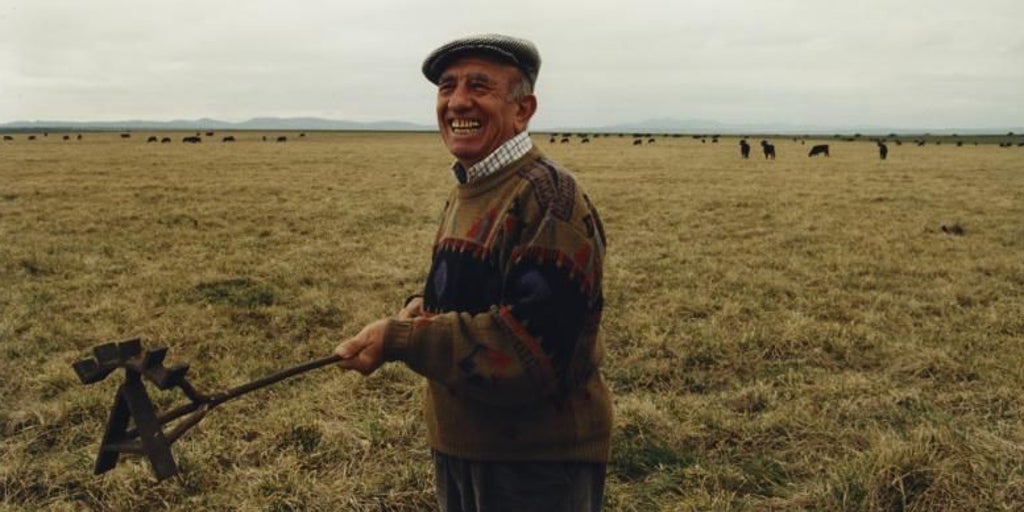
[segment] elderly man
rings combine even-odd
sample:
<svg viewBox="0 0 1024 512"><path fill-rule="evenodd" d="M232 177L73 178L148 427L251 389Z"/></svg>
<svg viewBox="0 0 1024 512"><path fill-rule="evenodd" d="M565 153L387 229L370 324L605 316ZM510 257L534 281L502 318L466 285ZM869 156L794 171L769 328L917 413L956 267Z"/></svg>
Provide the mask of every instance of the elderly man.
<svg viewBox="0 0 1024 512"><path fill-rule="evenodd" d="M498 34L463 38L441 46L426 58L421 71L437 88L437 121L443 142L456 159L452 167L458 182L448 197L433 248L431 268L421 295L413 296L395 317L376 321L337 347L342 367L369 375L385 362L399 361L427 379L425 413L428 441L433 453L439 506L445 511L489 511L600 510L610 446L611 412L609 393L598 370L603 351L597 337L603 304L601 284L605 237L597 212L572 175L538 151L525 130L538 105L533 92L541 57L531 42Z"/></svg>

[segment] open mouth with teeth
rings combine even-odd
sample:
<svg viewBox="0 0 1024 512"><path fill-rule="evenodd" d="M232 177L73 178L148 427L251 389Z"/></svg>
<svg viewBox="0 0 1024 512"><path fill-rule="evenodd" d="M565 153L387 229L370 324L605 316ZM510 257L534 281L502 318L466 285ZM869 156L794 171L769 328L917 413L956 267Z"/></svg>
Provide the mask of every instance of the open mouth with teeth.
<svg viewBox="0 0 1024 512"><path fill-rule="evenodd" d="M456 134L471 134L476 132L481 126L480 122L476 120L466 119L453 119L449 121L449 126L452 132Z"/></svg>

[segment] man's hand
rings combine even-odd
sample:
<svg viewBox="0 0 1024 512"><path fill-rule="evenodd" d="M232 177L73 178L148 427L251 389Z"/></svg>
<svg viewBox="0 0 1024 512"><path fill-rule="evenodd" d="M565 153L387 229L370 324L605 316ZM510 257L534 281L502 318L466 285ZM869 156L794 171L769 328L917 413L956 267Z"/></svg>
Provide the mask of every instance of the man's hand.
<svg viewBox="0 0 1024 512"><path fill-rule="evenodd" d="M421 316L423 313L423 297L413 297L398 314L398 320L409 320Z"/></svg>
<svg viewBox="0 0 1024 512"><path fill-rule="evenodd" d="M343 360L338 363L341 368L355 370L366 376L371 374L383 364L383 345L384 335L388 320L382 319L369 324L362 329L357 335L342 342L335 350L335 354L339 355Z"/></svg>

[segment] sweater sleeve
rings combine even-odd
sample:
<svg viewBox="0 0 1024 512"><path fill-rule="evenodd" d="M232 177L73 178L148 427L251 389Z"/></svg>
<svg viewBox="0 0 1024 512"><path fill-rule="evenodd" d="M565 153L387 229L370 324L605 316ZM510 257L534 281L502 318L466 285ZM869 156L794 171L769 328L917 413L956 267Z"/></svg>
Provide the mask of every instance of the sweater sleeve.
<svg viewBox="0 0 1024 512"><path fill-rule="evenodd" d="M579 195L579 215L568 215L541 201L540 221L528 230L529 236L508 251L508 260L504 268L501 300L487 310L476 314L454 311L403 321L390 320L385 336L385 360L405 362L412 370L446 387L451 392L493 405L522 405L546 399L557 399L579 381L580 373L590 371L601 306L600 275L604 241L599 229L595 229L596 211Z"/></svg>

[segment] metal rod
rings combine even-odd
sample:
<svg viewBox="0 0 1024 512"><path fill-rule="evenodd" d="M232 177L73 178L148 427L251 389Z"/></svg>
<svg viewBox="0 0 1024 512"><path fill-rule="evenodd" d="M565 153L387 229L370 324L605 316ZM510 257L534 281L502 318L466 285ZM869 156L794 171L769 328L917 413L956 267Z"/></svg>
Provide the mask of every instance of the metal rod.
<svg viewBox="0 0 1024 512"><path fill-rule="evenodd" d="M283 370L268 376L228 390L224 392L211 396L208 402L210 409L226 401L233 399L250 392L275 383L292 376L325 366L334 363L340 362L343 359L335 353L334 355L302 364L288 369Z"/></svg>

